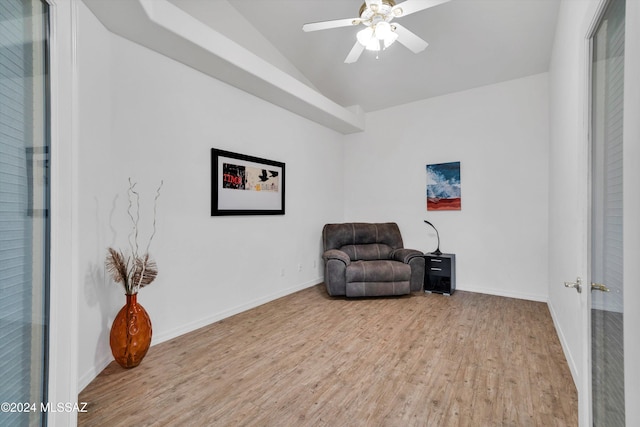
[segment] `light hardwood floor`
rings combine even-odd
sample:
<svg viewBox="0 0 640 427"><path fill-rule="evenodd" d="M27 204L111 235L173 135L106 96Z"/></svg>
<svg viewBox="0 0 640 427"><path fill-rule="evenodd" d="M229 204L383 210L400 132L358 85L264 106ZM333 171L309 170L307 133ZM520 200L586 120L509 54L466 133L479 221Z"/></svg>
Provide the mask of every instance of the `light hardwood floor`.
<svg viewBox="0 0 640 427"><path fill-rule="evenodd" d="M113 362L79 395L79 401L88 402L88 413L79 414L79 426L387 426L577 426L577 393L546 304L459 291L450 296L417 293L409 297L349 300L329 297L321 284L285 297L153 347L139 367L126 371Z"/></svg>

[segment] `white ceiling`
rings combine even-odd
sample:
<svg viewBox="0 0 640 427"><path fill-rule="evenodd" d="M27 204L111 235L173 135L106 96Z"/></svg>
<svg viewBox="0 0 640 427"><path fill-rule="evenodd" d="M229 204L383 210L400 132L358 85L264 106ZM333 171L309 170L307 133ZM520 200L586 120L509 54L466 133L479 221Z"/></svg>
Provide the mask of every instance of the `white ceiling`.
<svg viewBox="0 0 640 427"><path fill-rule="evenodd" d="M540 73L548 70L559 4L559 0L455 0L399 19L398 22L428 42L430 47L416 55L398 43L381 53L376 61L374 53L365 51L356 64L347 64L343 62L355 42L358 27L348 27L305 33L301 28L304 23L345 18L356 17L363 0L229 0L227 1L324 95L343 106L359 105L366 111L374 111L418 100Z"/></svg>

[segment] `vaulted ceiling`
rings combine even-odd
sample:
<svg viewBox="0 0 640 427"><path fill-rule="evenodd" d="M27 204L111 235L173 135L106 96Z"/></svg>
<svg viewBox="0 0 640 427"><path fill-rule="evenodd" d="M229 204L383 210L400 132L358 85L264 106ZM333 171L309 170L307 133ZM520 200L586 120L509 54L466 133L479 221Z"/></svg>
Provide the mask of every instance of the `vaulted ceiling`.
<svg viewBox="0 0 640 427"><path fill-rule="evenodd" d="M430 97L537 74L548 70L559 5L559 0L453 0L399 19L398 22L428 42L428 48L417 55L397 43L379 54L379 60L373 52L365 51L356 63L347 65L343 62L356 40L356 34L362 27L347 27L304 33L301 25L310 22L356 17L363 0L227 0L238 11L308 79L324 95L343 106L359 105L366 111L373 111Z"/></svg>
<svg viewBox="0 0 640 427"><path fill-rule="evenodd" d="M528 76L548 71L560 0L452 0L398 19L402 25L430 44L426 49L416 55L398 42L376 55L366 50L356 63L347 64L343 61L355 43L358 27L354 26L311 32L302 32L304 23L358 17L361 0L82 0L110 31L309 119L343 133L359 132L365 128L364 112L375 111L419 100ZM433 0L410 0L429 3Z"/></svg>

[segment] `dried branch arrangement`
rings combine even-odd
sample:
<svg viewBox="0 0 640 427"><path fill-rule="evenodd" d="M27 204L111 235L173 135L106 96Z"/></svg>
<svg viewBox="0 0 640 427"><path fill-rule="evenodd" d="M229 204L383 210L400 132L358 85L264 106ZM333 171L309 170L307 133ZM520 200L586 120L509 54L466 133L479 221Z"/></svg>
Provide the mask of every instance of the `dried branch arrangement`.
<svg viewBox="0 0 640 427"><path fill-rule="evenodd" d="M153 230L145 249L144 253L139 254L138 236L140 213L139 194L135 188L136 184L129 179L129 184L128 195L129 205L127 211L128 215L132 222L132 230L129 236L130 254L126 254L122 251L119 251L109 247L106 259L106 268L116 283L122 283L127 295L137 294L140 288L147 286L154 281L157 276L158 272L157 266L154 260L149 256L149 249L156 232L156 221L157 203L163 183L161 180L154 199L153 218Z"/></svg>

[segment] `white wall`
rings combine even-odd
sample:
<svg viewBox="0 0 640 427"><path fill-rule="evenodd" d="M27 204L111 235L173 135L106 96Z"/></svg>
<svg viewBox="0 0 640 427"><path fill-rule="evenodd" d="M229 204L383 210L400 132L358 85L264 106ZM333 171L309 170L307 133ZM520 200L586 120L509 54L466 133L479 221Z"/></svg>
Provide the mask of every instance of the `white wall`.
<svg viewBox="0 0 640 427"><path fill-rule="evenodd" d="M127 177L137 181L142 200L141 241L146 243L152 220L152 201L158 181L165 180L158 206L158 231L151 248L161 273L153 284L141 291L138 299L152 317L155 344L267 301L322 281L320 250L322 224L343 220L343 144L341 135L227 85L183 65L107 32L80 2L78 49L80 130L79 247L79 383L82 390L111 359L107 338L111 321L124 302L123 291L105 276L104 259L108 245L126 249L130 224L126 215ZM210 217L210 149L214 147L286 162L286 216Z"/></svg>
<svg viewBox="0 0 640 427"><path fill-rule="evenodd" d="M441 251L457 254L457 289L543 301L547 300L547 239L548 116L547 73L435 98L368 114L365 133L347 136L345 150L345 220L364 221L396 221L400 226L406 246L429 252L435 249L437 235L422 221L427 218L437 227L441 238ZM426 164L461 161L462 211L426 211Z"/></svg>
<svg viewBox="0 0 640 427"><path fill-rule="evenodd" d="M111 37L82 3L77 2L77 58L78 86L77 130L78 134L77 157L77 203L78 215L74 222L78 228L77 254L78 282L78 321L78 370L80 390L103 368L110 355L109 340L109 328L114 316L109 315L120 304L123 297L116 294L118 289L107 280L104 267L105 250L113 241L109 219L114 213L114 197L120 186L124 185L113 169L118 160L117 153L113 152L111 82Z"/></svg>

